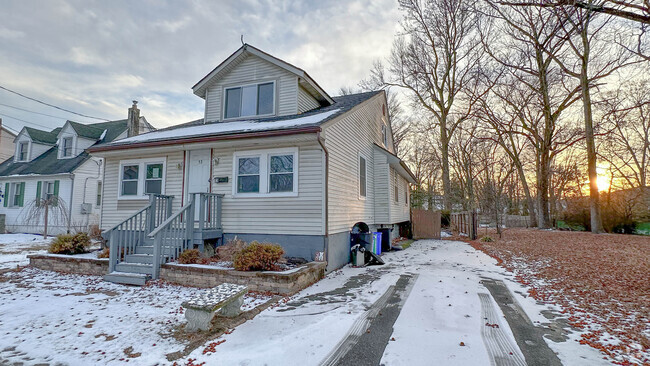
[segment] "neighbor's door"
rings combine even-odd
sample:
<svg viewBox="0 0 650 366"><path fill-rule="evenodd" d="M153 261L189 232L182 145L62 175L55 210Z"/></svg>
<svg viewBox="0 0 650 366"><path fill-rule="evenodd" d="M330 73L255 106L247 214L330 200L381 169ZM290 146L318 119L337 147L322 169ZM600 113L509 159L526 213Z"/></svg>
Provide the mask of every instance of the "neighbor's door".
<svg viewBox="0 0 650 366"><path fill-rule="evenodd" d="M210 148L205 150L193 150L189 152L189 168L187 171L187 200L191 199L191 194L198 193L209 192L210 186L211 174L210 170L211 164L211 152ZM196 198L195 220L199 220L199 208L198 195Z"/></svg>

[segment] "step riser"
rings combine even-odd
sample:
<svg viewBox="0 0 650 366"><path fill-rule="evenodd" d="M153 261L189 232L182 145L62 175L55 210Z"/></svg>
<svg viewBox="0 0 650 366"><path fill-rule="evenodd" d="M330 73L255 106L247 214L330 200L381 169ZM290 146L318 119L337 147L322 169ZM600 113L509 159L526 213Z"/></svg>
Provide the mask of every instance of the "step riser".
<svg viewBox="0 0 650 366"><path fill-rule="evenodd" d="M151 246L137 246L136 249L136 254L146 254L153 255L153 247Z"/></svg>
<svg viewBox="0 0 650 366"><path fill-rule="evenodd" d="M125 262L128 263L153 264L153 256L151 255L127 255L125 258Z"/></svg>
<svg viewBox="0 0 650 366"><path fill-rule="evenodd" d="M102 278L107 281L120 284L141 286L145 285L148 278L140 277L131 277L115 275L111 274L107 274Z"/></svg>
<svg viewBox="0 0 650 366"><path fill-rule="evenodd" d="M124 263L119 263L115 265L115 270L119 272L135 273L151 275L153 271L152 270L152 266L139 265Z"/></svg>

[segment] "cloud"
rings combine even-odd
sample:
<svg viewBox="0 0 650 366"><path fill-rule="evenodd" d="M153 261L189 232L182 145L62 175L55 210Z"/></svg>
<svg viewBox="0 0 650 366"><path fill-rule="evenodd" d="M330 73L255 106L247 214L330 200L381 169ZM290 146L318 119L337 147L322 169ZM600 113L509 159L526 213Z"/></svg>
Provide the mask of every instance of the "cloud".
<svg viewBox="0 0 650 366"><path fill-rule="evenodd" d="M50 2L24 0L6 2L2 8L12 17L6 17L0 27L0 84L81 113L111 118L124 118L132 99L139 99L142 112L154 124L161 127L203 117L203 100L193 95L189 88L240 46L240 35L244 35L246 41L305 70L333 96L341 86L354 86L368 74L374 60L388 56L399 17L396 0L333 1L315 2L307 0L283 3L264 0L225 1L154 2L61 0ZM51 111L41 106L27 103L30 109L46 113ZM35 118L30 114L15 116L24 119ZM51 120L52 125L59 124L59 120ZM0 99L6 96L0 90Z"/></svg>

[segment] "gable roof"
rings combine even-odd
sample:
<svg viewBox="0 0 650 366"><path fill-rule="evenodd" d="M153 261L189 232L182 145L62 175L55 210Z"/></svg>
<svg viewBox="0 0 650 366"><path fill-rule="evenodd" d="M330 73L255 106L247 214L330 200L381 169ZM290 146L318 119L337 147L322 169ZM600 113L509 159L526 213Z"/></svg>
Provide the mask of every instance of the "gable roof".
<svg viewBox="0 0 650 366"><path fill-rule="evenodd" d="M210 83L224 71L228 69L228 65L246 57L249 55L253 55L284 69L298 76L301 84L316 99L323 105L332 104L334 101L305 71L285 61L271 55L255 47L248 44L244 44L192 87L194 94L205 99L206 90Z"/></svg>
<svg viewBox="0 0 650 366"><path fill-rule="evenodd" d="M62 159L58 159L58 150L57 146L53 146L45 152L29 162L16 162L11 158L0 164L0 177L20 175L48 175L70 173L76 169L83 163L89 159L90 155L85 151L73 158ZM114 141L117 137L127 130L128 126L128 119L97 123L86 125L72 121L67 121L66 124L70 124L77 134L82 137L97 140L104 134L102 140L96 143L106 143ZM28 127L23 128L33 141L40 143L45 143L51 145L56 145L58 136L63 127L56 128L49 132ZM141 122L151 127L144 117L140 117Z"/></svg>
<svg viewBox="0 0 650 366"><path fill-rule="evenodd" d="M214 139L223 138L235 138L256 137L262 134L266 136L283 134L311 132L319 131L322 124L348 112L353 108L383 91L376 91L336 97L334 99L334 105L318 108L305 113L286 116L263 118L253 118L245 120L226 122L210 122L206 123L201 119L132 137L109 143L98 144L90 148L91 152L127 149L134 147L171 145L206 138Z"/></svg>
<svg viewBox="0 0 650 366"><path fill-rule="evenodd" d="M33 142L50 145L56 144L57 140L56 135L49 132L29 127L24 127L25 132L27 133Z"/></svg>

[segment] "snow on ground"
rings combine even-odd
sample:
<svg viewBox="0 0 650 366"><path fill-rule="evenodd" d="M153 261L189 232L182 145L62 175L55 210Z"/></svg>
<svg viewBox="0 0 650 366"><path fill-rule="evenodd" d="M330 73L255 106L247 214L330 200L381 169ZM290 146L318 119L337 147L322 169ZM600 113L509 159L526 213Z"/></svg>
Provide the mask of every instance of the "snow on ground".
<svg viewBox="0 0 650 366"><path fill-rule="evenodd" d="M540 311L553 309L522 296L527 291L490 257L461 242L427 240L415 242L408 250L383 254L386 265L361 268L344 267L312 286L264 311L232 332L199 347L178 364L184 364L191 358L194 364L221 365L318 365L344 337L353 324L404 274L417 275L414 285L394 326L393 341L388 342L381 363L387 365L489 365L490 361L480 333L486 322L481 317L479 293L490 293L480 284L481 276L504 281L533 321L546 323ZM170 336L174 328L185 322L179 304L191 295L203 290L157 283L141 288L118 285L101 281L101 277L56 274L29 268L18 272L6 273L0 280L0 361L36 363L41 362L71 364L120 364L127 359L134 365L167 364L165 354L183 349L184 343ZM607 364L594 349L576 343L578 334L574 334L564 343L547 342L566 365L596 365ZM249 308L262 301L256 296L247 297L245 307ZM513 337L504 319L501 324L509 338ZM499 315L503 316L497 305L493 303Z"/></svg>
<svg viewBox="0 0 650 366"><path fill-rule="evenodd" d="M27 255L34 254L39 254L46 253L47 248L52 238L44 239L42 235L24 234L0 234L0 269L14 268L19 265L24 266L29 264L29 260L27 259Z"/></svg>

